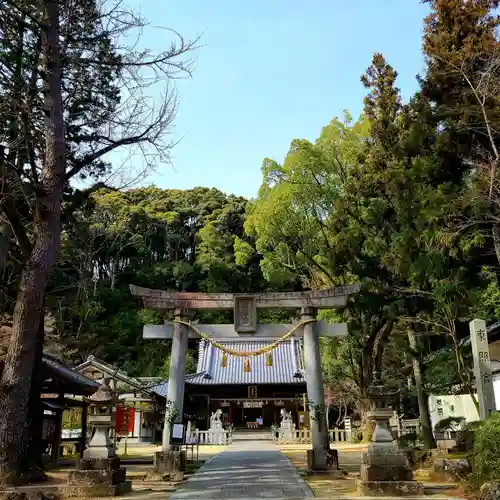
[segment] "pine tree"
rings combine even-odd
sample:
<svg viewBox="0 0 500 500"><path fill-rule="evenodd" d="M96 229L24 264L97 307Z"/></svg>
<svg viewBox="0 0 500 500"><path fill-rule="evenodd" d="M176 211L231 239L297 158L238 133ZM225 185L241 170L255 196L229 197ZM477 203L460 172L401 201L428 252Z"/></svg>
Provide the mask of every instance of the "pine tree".
<svg viewBox="0 0 500 500"><path fill-rule="evenodd" d="M470 165L471 157L479 148L491 151L491 145L485 129L484 117L477 98L467 78L475 84L478 78L486 77L490 69L492 57L499 58L500 45L495 33L500 23L500 18L494 11L500 3L498 0L426 0L432 10L425 20L423 46L427 68L425 74L420 78L421 94L430 104L434 112L433 117L440 133L441 152L443 159L443 169L448 170L452 181L458 183L462 174ZM496 124L500 123L500 110L495 99L486 99L485 105L491 121Z"/></svg>

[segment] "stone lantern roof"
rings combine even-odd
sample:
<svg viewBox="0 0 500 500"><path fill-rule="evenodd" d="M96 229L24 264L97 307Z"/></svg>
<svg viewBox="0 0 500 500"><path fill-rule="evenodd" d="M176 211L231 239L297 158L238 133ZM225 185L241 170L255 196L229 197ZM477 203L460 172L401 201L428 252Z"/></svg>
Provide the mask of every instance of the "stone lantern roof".
<svg viewBox="0 0 500 500"><path fill-rule="evenodd" d="M87 399L92 403L96 404L112 404L116 402L118 398L114 391L110 388L110 378L105 378L102 382L97 391Z"/></svg>
<svg viewBox="0 0 500 500"><path fill-rule="evenodd" d="M381 408L389 404L391 400L396 397L400 393L399 388L391 391L381 380L379 372L374 372L372 382L366 390L368 399L372 402L376 408Z"/></svg>

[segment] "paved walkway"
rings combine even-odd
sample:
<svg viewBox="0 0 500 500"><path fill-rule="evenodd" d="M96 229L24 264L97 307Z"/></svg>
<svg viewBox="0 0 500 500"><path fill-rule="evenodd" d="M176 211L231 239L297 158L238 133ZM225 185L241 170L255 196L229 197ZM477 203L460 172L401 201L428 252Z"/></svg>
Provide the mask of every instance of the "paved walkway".
<svg viewBox="0 0 500 500"><path fill-rule="evenodd" d="M312 492L285 455L279 451L275 445L268 441L255 441L251 442L238 442L228 447L227 451L223 451L209 460L176 491L169 496L169 500L223 499L228 500L266 498L279 500L300 499L313 497Z"/></svg>

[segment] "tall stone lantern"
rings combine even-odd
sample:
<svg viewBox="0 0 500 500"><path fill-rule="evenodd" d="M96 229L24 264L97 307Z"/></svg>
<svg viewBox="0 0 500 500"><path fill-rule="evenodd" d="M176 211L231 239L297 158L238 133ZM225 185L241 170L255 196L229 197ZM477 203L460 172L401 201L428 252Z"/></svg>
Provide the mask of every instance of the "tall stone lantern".
<svg viewBox="0 0 500 500"><path fill-rule="evenodd" d="M89 405L88 422L94 429L94 433L88 445L83 454L83 458L87 459L98 458L112 458L116 456L116 448L110 436L110 432L114 428L116 419L115 415L118 398L116 394L110 387L110 378L105 378L97 391L93 395L88 398Z"/></svg>
<svg viewBox="0 0 500 500"><path fill-rule="evenodd" d="M412 471L408 464L406 453L399 449L392 436L389 421L393 413L392 404L400 390L392 391L381 382L379 373L375 372L371 383L367 390L369 400L372 408L367 414L368 418L375 421L375 427L371 443L367 450L363 453L361 469L361 478L358 482L358 490L361 495L374 496L410 496L423 494L423 484L412 480Z"/></svg>
<svg viewBox="0 0 500 500"><path fill-rule="evenodd" d="M115 410L118 399L116 394L110 387L110 379L104 379L97 391L87 399L89 405L88 422L94 427L94 433L81 459L77 460L76 468L68 474L68 481L62 496L73 497L106 497L122 495L131 491L131 481L126 480L126 469L120 466L120 460L116 453L116 449L109 432L115 427Z"/></svg>
<svg viewBox="0 0 500 500"><path fill-rule="evenodd" d="M370 420L375 421L375 428L372 437L371 447L383 447L387 449L396 449L398 445L394 442L389 422L393 414L393 409L392 405L400 391L398 390L390 391L381 381L379 372L374 372L372 382L368 388L367 393L371 408L367 415Z"/></svg>

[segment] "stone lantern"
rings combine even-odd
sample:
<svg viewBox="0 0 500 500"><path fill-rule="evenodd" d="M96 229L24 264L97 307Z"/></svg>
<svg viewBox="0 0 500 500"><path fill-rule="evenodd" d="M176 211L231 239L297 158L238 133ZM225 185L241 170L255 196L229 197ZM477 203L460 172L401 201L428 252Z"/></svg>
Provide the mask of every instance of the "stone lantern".
<svg viewBox="0 0 500 500"><path fill-rule="evenodd" d="M89 405L88 422L94 429L94 433L88 446L83 453L83 457L87 459L94 458L111 458L116 456L116 451L114 443L110 437L110 431L115 427L115 411L118 398L110 386L110 379L105 378L99 388L93 395L88 398Z"/></svg>
<svg viewBox="0 0 500 500"><path fill-rule="evenodd" d="M375 428L372 437L372 441L371 446L397 449L397 446L393 439L389 423L390 419L393 414L392 402L399 393L399 390L391 391L381 382L379 373L375 371L371 385L367 389L368 398L371 404L371 410L367 413L367 417L371 420L375 421Z"/></svg>
<svg viewBox="0 0 500 500"><path fill-rule="evenodd" d="M400 390L392 391L381 382L379 373L375 372L371 383L367 390L368 398L371 404L371 410L367 413L368 418L375 421L375 428L370 446L363 454L361 469L361 478L358 482L358 490L361 495L374 496L410 496L423 494L423 484L412 480L412 470L408 466L406 453L398 448L392 436L389 421L393 414L392 403Z"/></svg>
<svg viewBox="0 0 500 500"><path fill-rule="evenodd" d="M83 458L77 460L76 469L68 473L68 482L63 491L63 496L72 497L106 497L122 495L131 491L131 481L126 480L126 469L120 466L120 460L116 453L114 444L110 437L110 431L115 425L115 409L118 398L109 385L111 379L104 379L101 385L95 393L87 399L89 405L88 422L94 427L94 433L88 446L84 451Z"/></svg>

